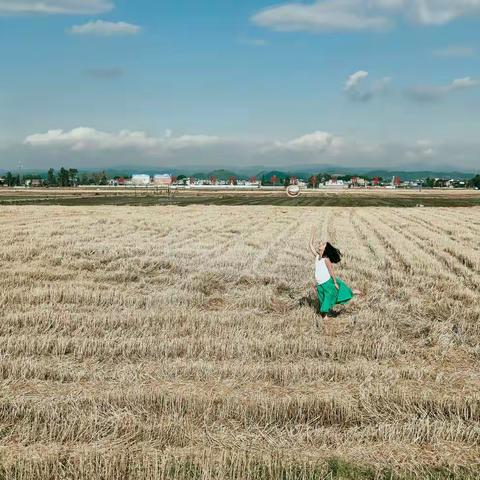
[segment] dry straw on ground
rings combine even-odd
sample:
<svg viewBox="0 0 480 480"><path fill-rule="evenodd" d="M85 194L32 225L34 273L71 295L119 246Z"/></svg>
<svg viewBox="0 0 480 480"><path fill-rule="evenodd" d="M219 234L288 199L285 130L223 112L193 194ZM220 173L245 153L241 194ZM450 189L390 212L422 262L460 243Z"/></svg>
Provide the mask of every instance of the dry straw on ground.
<svg viewBox="0 0 480 480"><path fill-rule="evenodd" d="M479 339L480 335L480 209L364 209L248 207L77 207L3 207L0 213L1 248L0 398L0 479L105 479L233 479L396 478L478 478L480 451ZM339 317L315 327L312 261L305 245L312 224L346 254L338 272L346 281L365 291L367 296L340 310Z"/></svg>

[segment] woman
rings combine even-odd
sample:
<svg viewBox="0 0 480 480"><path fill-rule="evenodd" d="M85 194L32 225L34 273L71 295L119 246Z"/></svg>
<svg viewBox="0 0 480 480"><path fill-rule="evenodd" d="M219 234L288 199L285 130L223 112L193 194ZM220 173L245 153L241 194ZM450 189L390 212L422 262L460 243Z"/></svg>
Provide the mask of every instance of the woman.
<svg viewBox="0 0 480 480"><path fill-rule="evenodd" d="M346 304L356 295L361 295L362 292L358 290L352 290L340 279L335 276L333 265L341 262L341 252L328 242L323 242L315 246L314 229L313 227L309 246L311 251L315 257L315 272L316 286L319 302L319 309L320 313L323 318L328 318L328 315L333 307L338 304Z"/></svg>

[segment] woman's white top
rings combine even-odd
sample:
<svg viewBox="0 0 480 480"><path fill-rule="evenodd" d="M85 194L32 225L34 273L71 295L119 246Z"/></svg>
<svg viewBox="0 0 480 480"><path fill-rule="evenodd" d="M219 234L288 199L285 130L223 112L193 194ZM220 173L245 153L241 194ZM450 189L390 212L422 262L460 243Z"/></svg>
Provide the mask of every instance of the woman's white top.
<svg viewBox="0 0 480 480"><path fill-rule="evenodd" d="M329 271L325 262L325 258L320 258L317 254L316 258L315 267L315 277L318 285L319 284L320 285L330 280L331 276Z"/></svg>

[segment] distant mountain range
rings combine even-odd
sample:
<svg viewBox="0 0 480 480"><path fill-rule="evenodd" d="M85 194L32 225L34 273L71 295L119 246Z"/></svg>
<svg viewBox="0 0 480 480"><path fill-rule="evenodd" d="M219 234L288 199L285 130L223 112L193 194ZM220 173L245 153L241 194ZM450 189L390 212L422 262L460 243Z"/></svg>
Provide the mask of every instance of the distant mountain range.
<svg viewBox="0 0 480 480"><path fill-rule="evenodd" d="M459 180L474 178L475 173L452 171L411 171L391 170L379 169L357 168L341 168L316 169L285 171L263 171L257 174L257 178L261 178L263 175L269 180L273 174L282 181L286 176L308 179L311 175L326 174L351 175L353 176L380 177L384 179L389 179L395 176L399 177L405 181L411 181L429 178L445 178Z"/></svg>
<svg viewBox="0 0 480 480"><path fill-rule="evenodd" d="M210 179L208 178L214 177L218 180L226 181L233 177L240 179L246 179L245 175L242 175L229 170L223 169L216 169L218 170L213 170L207 173L195 173L191 176L199 180Z"/></svg>
<svg viewBox="0 0 480 480"><path fill-rule="evenodd" d="M246 168L240 168L235 171L224 169L208 169L206 168L202 171L198 169L174 168L154 168L150 167L122 168L123 169L110 168L105 170L108 175L113 176L129 176L135 173L143 173L153 175L158 173L167 172L173 175L185 175L193 177L199 180L208 179L215 176L218 180L227 180L232 177L242 180L255 176L259 181L263 177L269 180L274 174L281 182L287 177L292 177L308 179L312 175L322 173L330 174L367 176L371 178L377 176L386 179L397 176L406 181L429 178L446 178L460 180L473 178L475 174L470 172L448 171L410 171L364 168L355 168L328 166L313 167L278 170L268 170L254 167Z"/></svg>
<svg viewBox="0 0 480 480"><path fill-rule="evenodd" d="M473 178L476 173L468 172L440 170L410 171L352 167L340 167L333 165L320 165L316 166L304 166L288 169L267 169L262 166L251 166L245 167L239 166L235 171L228 169L220 169L213 167L204 166L200 168L196 167L163 168L147 167L133 167L109 168L105 170L109 176L128 176L134 173L144 173L152 175L165 172L175 175L188 175L200 180L209 178L213 176L220 180L228 180L231 176L240 179L247 179L255 175L260 180L264 175L267 180L274 175L282 182L287 176L308 179L311 175L321 173L347 175L355 175L373 177L377 176L385 179L397 176L406 181L429 178L446 178L460 180Z"/></svg>
<svg viewBox="0 0 480 480"><path fill-rule="evenodd" d="M474 178L475 174L471 172L426 170L422 171L411 171L350 167L339 167L332 165L320 165L316 166L302 166L294 169L276 170L266 170L262 166L240 167L235 171L210 167L202 167L202 171L196 167L167 168L147 166L121 166L102 169L96 168L79 168L79 173L104 170L109 177L117 177L121 176L128 177L133 174L142 173L151 175L168 172L174 175L186 175L201 180L215 177L219 180L227 180L232 177L239 179L247 179L254 176L259 180L263 177L269 180L274 175L281 181L290 176L307 179L312 175L316 175L320 173L331 174L367 176L371 178L377 176L386 179L397 176L406 181L429 178L444 178L461 180ZM23 175L36 175L46 178L47 170L32 170L24 169ZM8 172L4 169L0 169L0 176Z"/></svg>

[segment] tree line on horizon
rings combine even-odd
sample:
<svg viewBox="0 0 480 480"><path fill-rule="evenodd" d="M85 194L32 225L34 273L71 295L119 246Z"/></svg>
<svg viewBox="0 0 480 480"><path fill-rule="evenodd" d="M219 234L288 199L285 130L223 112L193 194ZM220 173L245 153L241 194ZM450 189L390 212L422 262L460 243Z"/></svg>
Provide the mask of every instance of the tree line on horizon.
<svg viewBox="0 0 480 480"><path fill-rule="evenodd" d="M78 169L72 168L66 169L62 167L57 171L51 167L45 176L30 174L20 176L20 174L13 175L11 172L7 172L4 178L5 184L10 187L19 186L24 184L28 180L42 179L44 185L52 187L73 187L81 184L84 185L108 185L109 177L105 171L97 172L85 172L79 173Z"/></svg>
<svg viewBox="0 0 480 480"><path fill-rule="evenodd" d="M5 185L12 187L24 185L27 180L41 179L44 186L55 187L72 187L80 185L107 185L110 179L116 180L130 176L110 175L105 171L91 172L80 172L75 168L67 168L62 167L57 171L51 167L45 175L33 174L20 175L7 172L3 179ZM297 177L278 171L274 171L251 177L249 180L254 182L259 181L262 186L286 186L297 182ZM328 173L319 173L308 176L307 183L309 188L317 188L320 184L332 179L334 176ZM335 176L336 180L341 180L348 182L356 177L360 177L369 182L380 184L385 180L381 177L370 177L366 175L347 175ZM445 186L445 179L437 179L428 177L422 181L422 186L428 188L441 187ZM215 184L219 180L225 180L234 185L237 184L238 178L232 172L228 172L229 176L225 179L212 175L203 179ZM480 175L477 174L471 179L466 182L467 186L480 189ZM185 181L196 178L195 176L181 175L173 177L176 182Z"/></svg>

